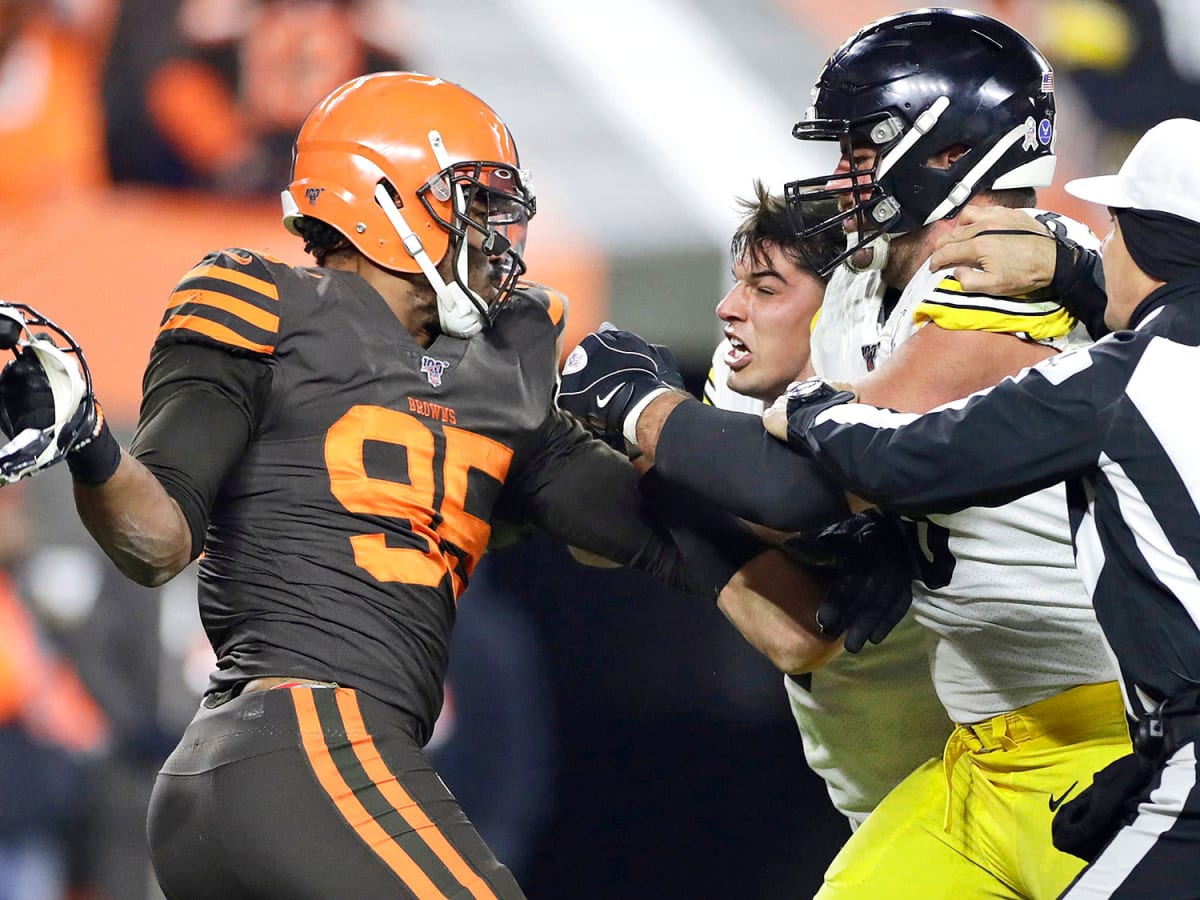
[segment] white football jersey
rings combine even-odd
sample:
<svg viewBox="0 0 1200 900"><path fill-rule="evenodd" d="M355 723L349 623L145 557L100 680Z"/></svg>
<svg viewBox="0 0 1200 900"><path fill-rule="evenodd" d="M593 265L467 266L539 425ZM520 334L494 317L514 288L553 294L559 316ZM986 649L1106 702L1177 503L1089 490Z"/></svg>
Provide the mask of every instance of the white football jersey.
<svg viewBox="0 0 1200 900"><path fill-rule="evenodd" d="M1112 680L1117 677L1074 562L1064 485L1057 485L996 509L974 508L910 524L923 559L922 579L914 582L913 616L933 633L932 669L934 683L948 715L956 722L973 723L1034 703L1077 685ZM951 330L991 330L1062 348L1080 340L1078 330L1052 295L1024 300L965 293L950 270L931 272L925 264L902 293L891 313L883 318L882 292L866 292L845 266L835 272L812 340L815 371L825 378L853 382L882 363L906 339L930 321ZM1095 247L1098 243L1086 226L1055 214L1052 219L1080 244Z"/></svg>
<svg viewBox="0 0 1200 900"><path fill-rule="evenodd" d="M916 625L911 612L880 645L869 644L860 654L841 653L809 677L785 677L784 682L810 768L825 781L832 803L856 827L905 776L930 759L940 756L952 727L932 685L929 667L930 633ZM728 369L724 362L729 346L724 341L717 348L704 392L706 402L724 409L761 415L763 403L730 390L727 384Z"/></svg>

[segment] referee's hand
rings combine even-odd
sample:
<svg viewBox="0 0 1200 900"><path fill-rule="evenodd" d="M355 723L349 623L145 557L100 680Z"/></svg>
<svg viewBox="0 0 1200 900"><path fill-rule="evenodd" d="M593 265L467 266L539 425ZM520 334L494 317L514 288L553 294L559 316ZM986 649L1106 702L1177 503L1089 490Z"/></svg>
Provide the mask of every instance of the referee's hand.
<svg viewBox="0 0 1200 900"><path fill-rule="evenodd" d="M955 228L938 239L930 263L931 271L951 268L964 291L1016 297L1034 292L1051 284L1055 270L1057 245L1048 228L1025 211L1005 208L967 206L960 215Z"/></svg>

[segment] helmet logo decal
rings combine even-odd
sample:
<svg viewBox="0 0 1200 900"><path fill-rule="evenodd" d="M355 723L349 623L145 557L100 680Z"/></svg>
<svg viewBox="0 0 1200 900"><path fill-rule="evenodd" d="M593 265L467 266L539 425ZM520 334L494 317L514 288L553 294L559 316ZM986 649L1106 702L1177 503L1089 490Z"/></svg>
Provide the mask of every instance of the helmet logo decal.
<svg viewBox="0 0 1200 900"><path fill-rule="evenodd" d="M1053 135L1053 129L1052 124L1048 118L1043 118L1038 125L1038 139L1042 145L1050 145Z"/></svg>
<svg viewBox="0 0 1200 900"><path fill-rule="evenodd" d="M1041 93L1046 94L1054 92L1054 76L1053 71L1047 71L1042 74L1041 79Z"/></svg>
<svg viewBox="0 0 1200 900"><path fill-rule="evenodd" d="M324 188L316 187L314 188L307 188L305 191L305 195L310 205L315 205L320 195L324 190Z"/></svg>
<svg viewBox="0 0 1200 900"><path fill-rule="evenodd" d="M1034 118L1031 116L1024 121L1025 129L1024 138L1022 144L1022 149L1027 151L1036 149L1038 145L1037 130L1038 126Z"/></svg>
<svg viewBox="0 0 1200 900"><path fill-rule="evenodd" d="M441 387L443 375L448 366L447 362L428 356L422 356L421 365L421 372L426 375L427 380L432 387Z"/></svg>

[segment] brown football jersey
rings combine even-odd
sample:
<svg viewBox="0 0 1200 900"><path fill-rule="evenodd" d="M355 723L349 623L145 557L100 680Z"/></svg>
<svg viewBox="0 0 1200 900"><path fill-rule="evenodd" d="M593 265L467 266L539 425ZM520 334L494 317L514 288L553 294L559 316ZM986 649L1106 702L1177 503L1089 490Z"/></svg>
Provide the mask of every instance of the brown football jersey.
<svg viewBox="0 0 1200 900"><path fill-rule="evenodd" d="M563 297L541 288L516 292L490 329L468 340L442 335L423 349L369 284L353 273L323 268L296 268L256 253L233 249L211 254L186 275L172 296L153 354L158 358L183 344L205 344L266 361L273 369L268 395L257 402L250 444L232 465L211 508L201 564L200 613L219 660L211 690L223 690L247 678L269 675L302 676L351 686L412 713L429 728L438 710L456 601L488 544L492 514L505 493L505 506L571 540L613 533L580 498L549 489L566 459L585 457L597 464L585 490L600 491L610 477L618 482L609 492L629 494L624 463L554 408L559 335L565 310ZM673 560L656 533L648 528L623 551L621 544L599 548L617 557Z"/></svg>

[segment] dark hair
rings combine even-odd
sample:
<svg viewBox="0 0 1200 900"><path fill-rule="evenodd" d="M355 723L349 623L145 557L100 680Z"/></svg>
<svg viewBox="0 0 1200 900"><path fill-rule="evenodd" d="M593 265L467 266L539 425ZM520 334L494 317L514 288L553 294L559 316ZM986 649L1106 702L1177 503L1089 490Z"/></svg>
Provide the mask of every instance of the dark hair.
<svg viewBox="0 0 1200 900"><path fill-rule="evenodd" d="M765 244L770 243L778 247L788 260L800 269L827 283L829 276L820 276L817 272L845 249L845 234L840 228L830 228L803 240L796 236L794 223L783 195L772 194L762 182L755 179L753 199L739 198L737 202L745 216L731 239L731 254L735 260L747 254L756 265L765 261ZM815 201L813 205L818 222L835 216L838 212L836 199L825 201Z"/></svg>
<svg viewBox="0 0 1200 900"><path fill-rule="evenodd" d="M1036 207L1037 197L1036 189L1028 187L997 190L988 190L980 192L980 196L987 196L995 206L1016 209L1027 209Z"/></svg>
<svg viewBox="0 0 1200 900"><path fill-rule="evenodd" d="M352 245L344 235L332 226L320 219L304 216L297 221L296 226L305 242L303 249L314 257L318 266L324 266L328 257L335 252L352 249Z"/></svg>

